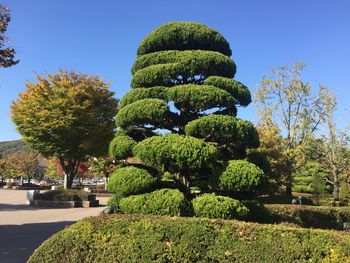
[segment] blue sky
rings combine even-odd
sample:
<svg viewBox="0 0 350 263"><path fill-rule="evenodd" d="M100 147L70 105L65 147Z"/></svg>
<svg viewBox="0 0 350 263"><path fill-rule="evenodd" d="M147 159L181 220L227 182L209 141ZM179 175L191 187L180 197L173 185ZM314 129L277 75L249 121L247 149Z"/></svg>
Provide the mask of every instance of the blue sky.
<svg viewBox="0 0 350 263"><path fill-rule="evenodd" d="M116 97L120 98L128 91L131 78L130 70L136 55L136 50L140 41L157 26L170 21L193 21L205 24L217 30L229 41L233 52L232 59L237 63L237 73L235 78L248 86L253 94L263 74L270 72L270 67L290 64L295 61L303 61L308 65L303 78L314 85L323 84L335 90L339 98L339 108L347 108L350 100L349 86L350 82L350 1L346 0L327 1L323 0L296 0L292 1L270 0L262 1L258 0L216 1L202 0L170 1L150 0L146 1L80 0L33 0L29 1L17 0L0 0L11 8L12 19L7 34L10 38L11 45L17 50L17 57L21 60L19 64L10 68L0 69L0 141L18 139L20 137L10 119L10 105L25 88L25 81L33 81L35 74L53 73L61 69L73 70L101 76L107 82L112 81L111 89L116 93ZM257 121L253 104L245 108L238 110L238 117L255 122ZM350 115L338 115L340 122L348 122Z"/></svg>

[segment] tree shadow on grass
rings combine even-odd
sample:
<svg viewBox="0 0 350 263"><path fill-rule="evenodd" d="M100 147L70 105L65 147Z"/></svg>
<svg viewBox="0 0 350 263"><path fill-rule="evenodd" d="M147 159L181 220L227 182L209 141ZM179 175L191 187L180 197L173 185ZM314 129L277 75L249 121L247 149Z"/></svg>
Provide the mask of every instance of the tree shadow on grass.
<svg viewBox="0 0 350 263"><path fill-rule="evenodd" d="M50 237L54 234L62 230L67 226L76 223L73 221L61 221L61 222L26 224L20 225L0 225L0 263L21 263L26 262L35 249L40 246L41 243Z"/></svg>

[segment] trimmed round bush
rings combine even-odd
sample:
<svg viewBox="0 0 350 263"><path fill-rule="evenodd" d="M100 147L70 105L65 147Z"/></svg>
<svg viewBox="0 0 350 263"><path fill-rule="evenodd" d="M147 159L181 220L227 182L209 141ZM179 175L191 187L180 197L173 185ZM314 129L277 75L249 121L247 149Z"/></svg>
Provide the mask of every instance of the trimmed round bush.
<svg viewBox="0 0 350 263"><path fill-rule="evenodd" d="M120 134L117 133L113 140L110 142L108 152L109 152L109 156L116 159L127 159L127 158L132 156L132 150L135 145L136 145L136 141L134 140L130 137L126 135Z"/></svg>
<svg viewBox="0 0 350 263"><path fill-rule="evenodd" d="M137 55L140 56L150 53L166 50L207 50L216 51L228 56L232 54L229 44L221 34L205 25L192 22L171 22L160 26L143 39L137 51Z"/></svg>
<svg viewBox="0 0 350 263"><path fill-rule="evenodd" d="M108 189L114 193L120 196L126 196L134 194L143 193L151 189L157 183L157 178L151 175L148 171L144 169L131 166L126 167L118 168L110 177L108 185Z"/></svg>
<svg viewBox="0 0 350 263"><path fill-rule="evenodd" d="M247 217L249 213L249 209L245 206L238 200L229 197L214 195L216 194L204 194L192 200L193 208L195 215L201 217L217 218L228 219L239 219Z"/></svg>
<svg viewBox="0 0 350 263"><path fill-rule="evenodd" d="M234 102L234 98L227 92L223 90L217 88L213 86L203 85L197 85L191 84L189 85L178 85L174 87L167 89L167 99L174 102L175 106L179 109L187 109L193 112L198 112L207 110L212 108L219 107L230 107Z"/></svg>
<svg viewBox="0 0 350 263"><path fill-rule="evenodd" d="M256 263L271 263L350 262L350 234L340 231L332 231L312 229L291 228L286 226L264 225L228 220L216 220L201 218L170 217L131 215L107 215L109 216L91 217L82 220L66 228L48 239L33 253L28 262L32 263L53 262L61 263L72 262L82 262L86 263L97 262L111 263L118 262L144 263L159 262L212 262L229 263L233 262Z"/></svg>
<svg viewBox="0 0 350 263"><path fill-rule="evenodd" d="M262 170L257 166L245 160L231 160L228 164L224 170L219 176L219 189L230 192L255 192L259 190L266 185L267 178Z"/></svg>
<svg viewBox="0 0 350 263"><path fill-rule="evenodd" d="M152 125L158 125L163 127L165 121L171 117L171 113L169 107L165 102L160 99L152 98L145 99L139 100L127 105L119 110L116 119L116 125L120 127L136 126L140 124L140 123L144 124L146 123Z"/></svg>
<svg viewBox="0 0 350 263"><path fill-rule="evenodd" d="M167 171L176 173L179 172L184 172L188 173L193 172L210 167L216 160L217 154L217 150L212 146L202 140L189 136L183 136L176 134L170 134L163 136L155 136L148 138L137 144L134 148L134 155L138 158L145 164L163 171Z"/></svg>
<svg viewBox="0 0 350 263"><path fill-rule="evenodd" d="M204 84L207 85L212 85L224 90L228 92L234 97L238 104L242 106L246 106L250 104L251 102L251 95L249 90L246 86L239 82L230 78L228 78L220 76L211 76L204 80Z"/></svg>
<svg viewBox="0 0 350 263"><path fill-rule="evenodd" d="M119 205L122 212L129 214L144 214L161 215L178 216L187 214L189 210L189 203L182 192L177 189L163 189L152 192L140 195L135 195L124 198L120 200Z"/></svg>

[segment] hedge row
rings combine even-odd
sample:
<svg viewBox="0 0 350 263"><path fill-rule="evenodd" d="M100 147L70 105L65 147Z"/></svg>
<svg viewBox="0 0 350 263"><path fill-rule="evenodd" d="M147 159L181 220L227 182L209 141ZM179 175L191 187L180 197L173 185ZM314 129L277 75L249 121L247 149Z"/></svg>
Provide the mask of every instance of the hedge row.
<svg viewBox="0 0 350 263"><path fill-rule="evenodd" d="M235 221L200 219L196 218L157 217L128 215L111 215L113 216L90 217L79 222L54 235L40 246L29 259L28 263L47 262L167 262L231 262L258 263L319 262L350 262L350 236L344 233L326 230L298 229L281 226L262 225Z"/></svg>
<svg viewBox="0 0 350 263"><path fill-rule="evenodd" d="M274 223L290 223L295 224L302 227L309 228L334 229L343 229L343 222L350 222L350 207L327 207L317 206L283 205L265 205L268 215L264 218L268 220L267 221L262 218L259 218L263 221Z"/></svg>

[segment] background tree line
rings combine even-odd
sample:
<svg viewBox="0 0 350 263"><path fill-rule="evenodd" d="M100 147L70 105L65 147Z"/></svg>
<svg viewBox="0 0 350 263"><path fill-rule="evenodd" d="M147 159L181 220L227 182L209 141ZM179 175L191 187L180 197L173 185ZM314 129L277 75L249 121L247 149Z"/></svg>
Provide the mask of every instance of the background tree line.
<svg viewBox="0 0 350 263"><path fill-rule="evenodd" d="M323 193L332 192L334 201L338 201L341 197L345 199L349 188L349 169L350 157L348 129L345 125L341 127L337 126L335 116L338 109L337 97L333 91L322 85L316 89L312 89L311 85L303 80L302 75L305 64L301 63L295 63L291 66L285 66L273 68L270 76L264 76L255 95L255 103L259 118L258 129L261 145L258 150L266 155L270 163L271 168L270 181L275 189L283 187L287 195L291 195L292 191L300 192L313 193L317 196Z"/></svg>

